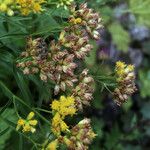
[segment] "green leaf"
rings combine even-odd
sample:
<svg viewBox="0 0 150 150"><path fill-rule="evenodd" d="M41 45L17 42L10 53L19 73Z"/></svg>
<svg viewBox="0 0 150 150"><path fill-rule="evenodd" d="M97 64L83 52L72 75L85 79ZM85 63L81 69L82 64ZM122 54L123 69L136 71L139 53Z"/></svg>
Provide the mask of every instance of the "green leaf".
<svg viewBox="0 0 150 150"><path fill-rule="evenodd" d="M120 131L119 130L118 126L116 124L112 129L110 133L111 134L106 134L106 138L105 147L109 150L113 149L113 147L114 149L117 143L121 137L122 136Z"/></svg>
<svg viewBox="0 0 150 150"><path fill-rule="evenodd" d="M25 101L30 105L32 101L32 96L29 88L27 82L27 80L25 80L24 75L17 71L17 70L14 65L14 76L18 85L18 86L20 89L22 94Z"/></svg>
<svg viewBox="0 0 150 150"><path fill-rule="evenodd" d="M105 7L100 8L100 13L102 16L102 17L104 24L106 24L112 19L113 15L113 9L112 11L111 7L107 6L103 6Z"/></svg>
<svg viewBox="0 0 150 150"><path fill-rule="evenodd" d="M141 112L143 116L144 119L150 119L150 102L145 103L142 107Z"/></svg>
<svg viewBox="0 0 150 150"><path fill-rule="evenodd" d="M139 24L142 24L150 27L150 1L148 0L137 0L139 1L135 0L130 0L129 3L129 11L133 13L133 15L134 13L136 17Z"/></svg>
<svg viewBox="0 0 150 150"><path fill-rule="evenodd" d="M9 131L9 127L0 132L0 136L2 136L8 132Z"/></svg>
<svg viewBox="0 0 150 150"><path fill-rule="evenodd" d="M128 47L130 42L130 37L129 33L118 23L117 22L113 23L108 27L109 31L110 32L112 37L113 43L117 46L118 50L122 50L122 51L126 52L128 51Z"/></svg>
<svg viewBox="0 0 150 150"><path fill-rule="evenodd" d="M0 115L0 135L3 137L0 137L0 149L4 149L5 145L5 143L9 138L11 134L12 130L13 129L8 126L13 124L14 128L16 127L16 124L12 123L18 121L17 120L17 118L14 110L9 108L7 108L4 113ZM7 118L9 118L9 122L8 120ZM7 120L8 123L6 123ZM6 121L4 121L5 119Z"/></svg>
<svg viewBox="0 0 150 150"><path fill-rule="evenodd" d="M150 70L146 71L148 70L140 70L139 72L140 86L140 92L142 97L145 98L148 96L150 96L150 93L148 89L150 89L150 83L149 85L150 81Z"/></svg>

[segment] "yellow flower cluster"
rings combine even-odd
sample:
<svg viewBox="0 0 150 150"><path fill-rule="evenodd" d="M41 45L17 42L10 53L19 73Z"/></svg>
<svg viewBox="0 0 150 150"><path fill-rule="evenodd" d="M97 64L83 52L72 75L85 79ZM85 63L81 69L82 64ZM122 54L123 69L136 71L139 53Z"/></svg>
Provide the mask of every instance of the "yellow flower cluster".
<svg viewBox="0 0 150 150"><path fill-rule="evenodd" d="M74 98L69 96L70 97L61 96L59 100L54 100L51 105L51 107L53 111L54 115L55 114L52 120L52 130L55 135L59 136L62 130L62 132L63 132L67 130L68 128L67 124L64 122L65 116L70 115L72 116L73 115L76 113L75 103L75 99Z"/></svg>
<svg viewBox="0 0 150 150"><path fill-rule="evenodd" d="M128 97L132 95L137 89L135 83L135 79L134 66L132 65L128 65L123 62L120 61L116 62L115 72L116 74L117 87L115 89L113 93L115 103L120 106L121 105L128 100Z"/></svg>
<svg viewBox="0 0 150 150"><path fill-rule="evenodd" d="M12 16L14 13L12 9L15 2L15 0L0 0L0 12L2 12L6 13L10 16Z"/></svg>
<svg viewBox="0 0 150 150"><path fill-rule="evenodd" d="M41 12L42 10L43 12L42 5L44 2L45 4L45 0L0 0L0 12L2 12L6 13L10 16L14 15L14 10L18 10L20 11L22 15L27 15L32 12L37 13Z"/></svg>
<svg viewBox="0 0 150 150"><path fill-rule="evenodd" d="M116 62L116 66L115 70L117 75L119 78L117 80L119 81L124 79L127 73L128 74L130 72L134 71L134 65L127 65L123 62L120 61Z"/></svg>
<svg viewBox="0 0 150 150"><path fill-rule="evenodd" d="M37 13L41 12L43 10L41 6L41 4L42 4L46 1L44 0L16 0L16 2L18 5L19 10L21 11L22 15L27 15L32 12Z"/></svg>
<svg viewBox="0 0 150 150"><path fill-rule="evenodd" d="M74 19L76 18L71 18L69 22L75 25L78 24L82 23L82 19L80 18L78 18Z"/></svg>
<svg viewBox="0 0 150 150"><path fill-rule="evenodd" d="M20 118L18 121L17 125L16 130L20 130L18 129L22 128L22 131L25 132L30 132L30 130L33 134L36 130L34 126L36 126L38 122L38 121L32 118L35 116L34 112L30 112L27 117L28 118L24 119Z"/></svg>
<svg viewBox="0 0 150 150"><path fill-rule="evenodd" d="M57 139L49 143L47 147L46 146L46 150L56 150L58 146L58 140Z"/></svg>

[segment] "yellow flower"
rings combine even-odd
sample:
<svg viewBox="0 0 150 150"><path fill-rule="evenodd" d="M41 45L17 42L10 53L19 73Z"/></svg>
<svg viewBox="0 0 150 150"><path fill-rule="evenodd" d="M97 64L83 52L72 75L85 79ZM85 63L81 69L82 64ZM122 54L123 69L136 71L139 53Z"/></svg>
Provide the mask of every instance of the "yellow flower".
<svg viewBox="0 0 150 150"><path fill-rule="evenodd" d="M117 104L117 105L121 106L120 105L127 101L128 97L132 95L137 89L135 85L135 80L134 65L128 65L123 62L120 62L120 61L116 63L116 69L115 67L116 76L117 86L114 90L113 94L114 96L114 100Z"/></svg>
<svg viewBox="0 0 150 150"><path fill-rule="evenodd" d="M58 111L60 106L60 102L56 100L54 100L51 106L52 110L57 110Z"/></svg>
<svg viewBox="0 0 150 150"><path fill-rule="evenodd" d="M69 97L71 96L65 97L66 96L61 96L59 100L55 100L52 102L51 107L53 111L54 115L55 114L52 120L52 130L54 134L58 136L59 134L60 136L60 133L65 131L69 128L65 122L64 123L65 116L70 115L72 116L73 115L76 113L75 102L75 101L74 97Z"/></svg>
<svg viewBox="0 0 150 150"><path fill-rule="evenodd" d="M63 121L59 113L56 113L52 120L52 130L55 135L60 135L61 131L63 132L67 130L68 128L67 124Z"/></svg>
<svg viewBox="0 0 150 150"><path fill-rule="evenodd" d="M41 9L41 5L39 3L35 3L33 6L34 13L35 12L39 12L43 9Z"/></svg>
<svg viewBox="0 0 150 150"><path fill-rule="evenodd" d="M34 126L37 125L38 121L36 120L31 120L30 119L29 124Z"/></svg>
<svg viewBox="0 0 150 150"><path fill-rule="evenodd" d="M31 128L29 124L26 124L23 128L23 132L27 132L31 131Z"/></svg>
<svg viewBox="0 0 150 150"><path fill-rule="evenodd" d="M128 67L129 71L133 71L135 67L133 66L135 65L128 65Z"/></svg>
<svg viewBox="0 0 150 150"><path fill-rule="evenodd" d="M14 4L15 4L14 0L1 0L0 5L0 12L3 12L8 14L6 15L12 16L14 13L12 9L11 9Z"/></svg>
<svg viewBox="0 0 150 150"><path fill-rule="evenodd" d="M22 127L20 126L24 126L25 122L25 120L23 119L19 119L17 123L16 131L17 130L18 130Z"/></svg>
<svg viewBox="0 0 150 150"><path fill-rule="evenodd" d="M66 131L68 128L67 124L63 121L61 121L60 126L61 126L61 130L64 131Z"/></svg>
<svg viewBox="0 0 150 150"><path fill-rule="evenodd" d="M81 18L75 18L77 19L73 18L69 21L69 22L73 24L79 24L83 21L82 20Z"/></svg>
<svg viewBox="0 0 150 150"><path fill-rule="evenodd" d="M75 99L74 98L69 96L70 97L61 96L59 101L55 100L53 101L51 106L52 110L54 110L58 112L59 112L60 116L61 114L63 118L64 117L68 115L74 115L76 112L75 103Z"/></svg>
<svg viewBox="0 0 150 150"><path fill-rule="evenodd" d="M47 148L45 149L48 150L56 150L58 146L58 140L57 139L48 144Z"/></svg>
<svg viewBox="0 0 150 150"><path fill-rule="evenodd" d="M30 120L34 117L35 113L34 112L30 112L27 117L27 120Z"/></svg>
<svg viewBox="0 0 150 150"><path fill-rule="evenodd" d="M3 2L0 6L0 11L5 12L7 9L7 5L4 3Z"/></svg>
<svg viewBox="0 0 150 150"><path fill-rule="evenodd" d="M134 70L134 65L127 65L123 62L119 61L117 63L116 61L116 66L115 70L118 77L117 81L123 80L125 77L125 75L126 77L129 72L133 72Z"/></svg>
<svg viewBox="0 0 150 150"><path fill-rule="evenodd" d="M18 121L18 125L24 125L25 123L26 122L22 119L19 119Z"/></svg>
<svg viewBox="0 0 150 150"><path fill-rule="evenodd" d="M116 63L116 68L125 68L126 66L127 65L123 62L119 61L117 62Z"/></svg>
<svg viewBox="0 0 150 150"><path fill-rule="evenodd" d="M21 12L23 15L27 15L32 12L37 13L41 12L43 10L41 6L45 1L43 0L17 0L16 4L17 3L18 4L18 8Z"/></svg>
<svg viewBox="0 0 150 150"><path fill-rule="evenodd" d="M38 122L38 121L34 119L34 120L31 119L35 116L34 112L30 112L27 117L26 119L21 119L21 118L18 120L16 130L20 130L18 129L22 128L22 132L30 132L34 133L36 130L34 126L36 126Z"/></svg>

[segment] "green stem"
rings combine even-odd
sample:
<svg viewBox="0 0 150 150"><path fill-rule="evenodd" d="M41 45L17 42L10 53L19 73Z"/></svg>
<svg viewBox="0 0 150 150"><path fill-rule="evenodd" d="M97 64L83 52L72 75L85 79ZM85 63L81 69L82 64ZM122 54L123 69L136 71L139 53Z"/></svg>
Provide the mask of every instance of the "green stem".
<svg viewBox="0 0 150 150"><path fill-rule="evenodd" d="M35 108L33 109L37 110L51 114L52 114L52 112L44 109L39 108Z"/></svg>
<svg viewBox="0 0 150 150"><path fill-rule="evenodd" d="M18 118L21 118L18 112L15 100L15 97L13 95L13 100L14 108Z"/></svg>

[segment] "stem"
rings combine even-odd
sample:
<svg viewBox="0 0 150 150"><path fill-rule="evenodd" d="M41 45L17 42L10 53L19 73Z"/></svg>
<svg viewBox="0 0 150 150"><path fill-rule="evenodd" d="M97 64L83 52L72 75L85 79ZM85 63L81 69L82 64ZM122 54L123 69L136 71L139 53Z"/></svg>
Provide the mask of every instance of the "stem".
<svg viewBox="0 0 150 150"><path fill-rule="evenodd" d="M35 108L33 109L37 110L51 114L52 114L52 112L44 109L39 108Z"/></svg>
<svg viewBox="0 0 150 150"><path fill-rule="evenodd" d="M18 118L21 118L18 112L15 100L15 97L13 95L13 100L14 108Z"/></svg>

